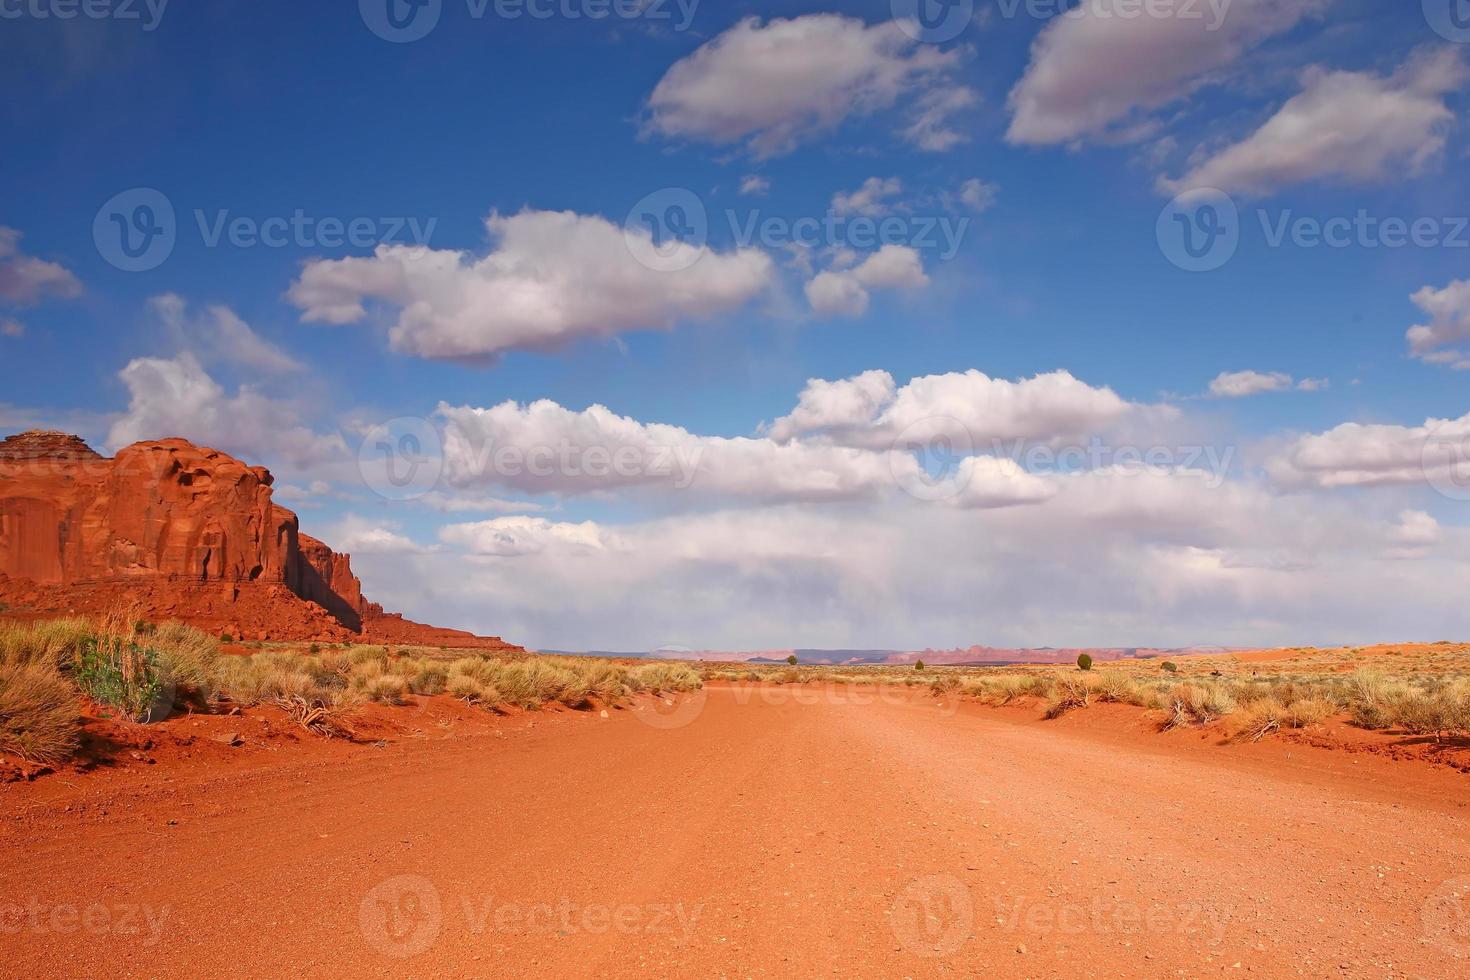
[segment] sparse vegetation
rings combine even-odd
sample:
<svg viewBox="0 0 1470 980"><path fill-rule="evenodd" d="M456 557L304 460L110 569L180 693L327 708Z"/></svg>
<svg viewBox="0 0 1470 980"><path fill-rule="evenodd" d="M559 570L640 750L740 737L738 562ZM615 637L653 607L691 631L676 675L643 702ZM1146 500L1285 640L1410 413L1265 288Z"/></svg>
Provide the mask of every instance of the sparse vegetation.
<svg viewBox="0 0 1470 980"><path fill-rule="evenodd" d="M489 655L437 648L415 649L376 646L262 645L246 656L226 656L215 637L178 623L148 624L133 616L113 615L96 622L72 618L28 625L0 624L0 751L43 762L63 760L75 752L80 731L78 706L83 695L135 722L158 721L178 706L201 711L272 704L306 729L326 737L353 738L355 717L367 703L402 706L416 697L447 695L489 710L510 704L533 711L553 702L572 707L617 703L642 692L662 694L698 689L704 681L688 664L663 661L633 665L588 658Z"/></svg>

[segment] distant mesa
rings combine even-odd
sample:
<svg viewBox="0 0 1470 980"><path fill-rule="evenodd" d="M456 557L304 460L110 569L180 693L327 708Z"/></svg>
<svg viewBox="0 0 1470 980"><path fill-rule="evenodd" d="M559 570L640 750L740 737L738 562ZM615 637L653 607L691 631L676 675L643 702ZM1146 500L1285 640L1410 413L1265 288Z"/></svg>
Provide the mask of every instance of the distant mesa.
<svg viewBox="0 0 1470 980"><path fill-rule="evenodd" d="M122 603L136 603L146 619L179 619L210 631L245 639L355 641L510 649L501 639L417 624L366 600L347 556L299 530L298 516L273 502L270 471L179 438L134 443L106 459L73 434L31 430L0 441L0 599L13 615L96 614Z"/></svg>

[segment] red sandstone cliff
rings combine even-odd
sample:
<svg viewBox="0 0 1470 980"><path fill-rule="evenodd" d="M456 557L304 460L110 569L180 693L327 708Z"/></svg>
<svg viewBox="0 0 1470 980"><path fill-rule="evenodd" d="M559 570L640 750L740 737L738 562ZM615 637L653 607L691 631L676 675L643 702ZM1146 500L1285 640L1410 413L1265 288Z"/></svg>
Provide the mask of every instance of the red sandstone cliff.
<svg viewBox="0 0 1470 980"><path fill-rule="evenodd" d="M296 514L273 503L270 472L181 439L135 443L107 460L76 437L52 432L29 432L0 441L0 600L42 612L94 612L119 601L138 602L148 616L174 618L247 638L343 640L358 637L408 644L503 646L500 640L423 626L387 613L364 597L347 555L337 554L324 543L300 532Z"/></svg>

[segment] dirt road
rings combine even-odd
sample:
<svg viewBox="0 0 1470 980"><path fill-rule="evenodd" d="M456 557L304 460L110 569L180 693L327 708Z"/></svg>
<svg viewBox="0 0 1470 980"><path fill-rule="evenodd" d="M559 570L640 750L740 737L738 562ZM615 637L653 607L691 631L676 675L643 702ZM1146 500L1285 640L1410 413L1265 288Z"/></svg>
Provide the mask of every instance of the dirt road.
<svg viewBox="0 0 1470 980"><path fill-rule="evenodd" d="M529 734L371 747L326 767L300 758L243 774L183 774L112 794L102 812L83 785L19 805L14 793L0 797L0 973L13 976L1000 976L1470 976L1470 776L1278 743L1239 750L1132 731L1100 712L1070 724L925 699L855 697L840 692L714 689L667 718L646 708L547 724Z"/></svg>

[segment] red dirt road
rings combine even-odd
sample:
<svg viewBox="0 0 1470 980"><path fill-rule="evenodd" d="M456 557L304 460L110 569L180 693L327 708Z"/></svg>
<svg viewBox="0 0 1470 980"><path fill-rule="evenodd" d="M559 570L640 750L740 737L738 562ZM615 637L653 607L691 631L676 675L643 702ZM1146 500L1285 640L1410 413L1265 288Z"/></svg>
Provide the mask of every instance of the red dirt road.
<svg viewBox="0 0 1470 980"><path fill-rule="evenodd" d="M306 752L243 773L155 771L150 787L110 788L103 815L86 776L0 792L0 974L15 976L1003 976L1470 976L1470 782L1452 770L1285 744L1222 748L1190 737L1143 735L1104 712L1044 724L1017 713L842 691L712 688L696 718L676 728L643 724L651 709L552 721L528 733L366 747L324 764Z"/></svg>

